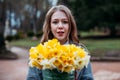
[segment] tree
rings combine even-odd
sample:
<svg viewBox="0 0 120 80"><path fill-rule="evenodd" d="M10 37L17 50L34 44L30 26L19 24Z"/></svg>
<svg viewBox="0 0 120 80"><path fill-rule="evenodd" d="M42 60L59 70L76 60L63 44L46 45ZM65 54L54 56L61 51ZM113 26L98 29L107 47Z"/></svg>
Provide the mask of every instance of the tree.
<svg viewBox="0 0 120 80"><path fill-rule="evenodd" d="M108 27L111 33L109 34L111 35L115 35L116 33L116 26L119 26L120 28L120 22L119 24L120 20L120 0L69 0L69 4L68 4L74 14L78 27L78 29L83 30L87 30L92 29L96 26L98 26L100 28L104 27Z"/></svg>
<svg viewBox="0 0 120 80"><path fill-rule="evenodd" d="M2 58L16 59L17 57L15 54L6 49L6 46L3 34L4 32L5 21L6 17L5 13L6 7L6 1L5 0L1 0L0 3L0 58L4 59Z"/></svg>
<svg viewBox="0 0 120 80"><path fill-rule="evenodd" d="M11 13L14 13L15 14L15 18L18 17L16 18L20 18L21 22L21 26L20 26L19 30L24 32L25 33L30 32L28 31L32 31L36 34L39 29L41 32L41 27L44 20L45 15L47 10L48 10L51 5L49 1L50 0L18 0L20 1L16 0L0 0L0 58L4 57L5 58L17 58L17 56L13 53L6 49L6 46L4 36L3 36L5 24L6 20L9 20L11 30L12 28L11 23L10 18L11 20ZM31 28L30 24L31 25L30 23L32 19L33 23ZM32 15L32 11L34 12Z"/></svg>

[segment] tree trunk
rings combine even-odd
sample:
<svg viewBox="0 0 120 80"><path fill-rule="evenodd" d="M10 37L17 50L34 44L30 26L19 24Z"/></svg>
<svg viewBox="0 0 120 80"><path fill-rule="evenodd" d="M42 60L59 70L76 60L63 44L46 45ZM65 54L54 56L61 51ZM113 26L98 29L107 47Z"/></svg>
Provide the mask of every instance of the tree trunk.
<svg viewBox="0 0 120 80"><path fill-rule="evenodd" d="M3 50L7 49L5 48L5 44L3 34L0 34L0 54L2 51Z"/></svg>
<svg viewBox="0 0 120 80"><path fill-rule="evenodd" d="M7 50L5 42L4 37L2 33L0 33L0 59L17 59L17 55L8 50ZM1 29L1 28L0 27L0 29Z"/></svg>
<svg viewBox="0 0 120 80"><path fill-rule="evenodd" d="M16 59L17 57L15 54L10 51L6 49L6 46L4 37L4 33L5 19L5 15L6 17L5 12L6 11L5 8L6 3L5 5L5 0L4 1L0 1L0 59Z"/></svg>

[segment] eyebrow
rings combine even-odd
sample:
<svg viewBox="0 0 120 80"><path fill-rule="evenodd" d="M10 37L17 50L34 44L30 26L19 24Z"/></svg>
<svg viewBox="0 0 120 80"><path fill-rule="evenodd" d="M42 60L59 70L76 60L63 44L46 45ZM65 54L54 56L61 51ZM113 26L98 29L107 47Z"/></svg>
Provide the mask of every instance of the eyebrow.
<svg viewBox="0 0 120 80"><path fill-rule="evenodd" d="M63 18L62 20L69 20L67 18ZM53 18L55 19L51 19L54 20L60 20L57 18Z"/></svg>

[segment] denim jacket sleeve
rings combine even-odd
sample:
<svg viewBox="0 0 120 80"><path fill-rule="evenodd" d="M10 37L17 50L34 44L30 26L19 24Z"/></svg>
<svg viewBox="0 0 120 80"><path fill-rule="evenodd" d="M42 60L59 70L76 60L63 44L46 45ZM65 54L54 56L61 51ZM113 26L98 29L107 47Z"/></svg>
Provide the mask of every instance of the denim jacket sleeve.
<svg viewBox="0 0 120 80"><path fill-rule="evenodd" d="M77 71L77 80L94 80L91 66L91 63L89 62L88 66L83 68L81 71ZM84 46L84 45L80 43L79 46L89 53L88 48L87 50L86 46Z"/></svg>
<svg viewBox="0 0 120 80"><path fill-rule="evenodd" d="M29 67L27 78L27 80L43 80L42 75L42 71L34 67Z"/></svg>
<svg viewBox="0 0 120 80"><path fill-rule="evenodd" d="M85 67L81 70L77 71L77 80L94 80L93 77L92 71L91 68L91 64L89 63L87 67Z"/></svg>

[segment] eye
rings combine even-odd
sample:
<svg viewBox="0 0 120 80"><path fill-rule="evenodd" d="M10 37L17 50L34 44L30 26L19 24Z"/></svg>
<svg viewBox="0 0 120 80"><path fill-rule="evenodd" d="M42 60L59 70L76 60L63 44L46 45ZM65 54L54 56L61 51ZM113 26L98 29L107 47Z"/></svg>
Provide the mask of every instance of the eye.
<svg viewBox="0 0 120 80"><path fill-rule="evenodd" d="M64 24L68 24L68 21L64 20L66 21L63 21Z"/></svg>
<svg viewBox="0 0 120 80"><path fill-rule="evenodd" d="M53 24L57 24L59 22L57 21L52 21Z"/></svg>

